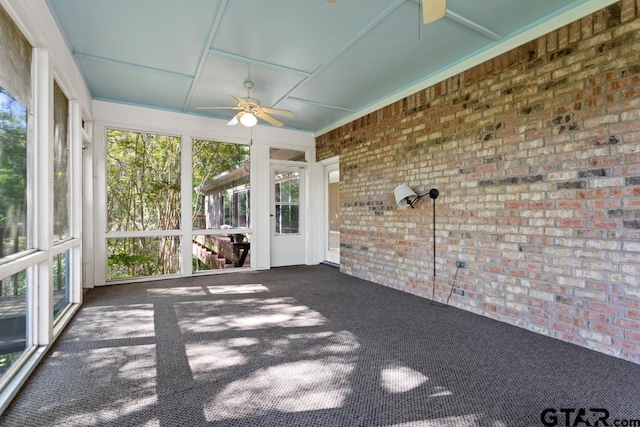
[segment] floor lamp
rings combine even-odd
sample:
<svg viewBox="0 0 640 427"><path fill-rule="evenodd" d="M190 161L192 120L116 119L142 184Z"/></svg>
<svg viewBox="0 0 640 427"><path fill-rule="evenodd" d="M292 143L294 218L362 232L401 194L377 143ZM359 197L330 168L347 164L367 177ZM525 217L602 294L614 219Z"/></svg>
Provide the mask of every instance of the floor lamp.
<svg viewBox="0 0 640 427"><path fill-rule="evenodd" d="M435 301L435 291L436 269L436 228L435 230L436 222L436 207L435 200L439 195L439 191L434 188L427 193L420 195L417 194L405 183L398 186L394 189L394 195L398 208L407 208L409 207L414 208L414 204L420 199L428 195L433 201L433 272L432 295L432 301Z"/></svg>

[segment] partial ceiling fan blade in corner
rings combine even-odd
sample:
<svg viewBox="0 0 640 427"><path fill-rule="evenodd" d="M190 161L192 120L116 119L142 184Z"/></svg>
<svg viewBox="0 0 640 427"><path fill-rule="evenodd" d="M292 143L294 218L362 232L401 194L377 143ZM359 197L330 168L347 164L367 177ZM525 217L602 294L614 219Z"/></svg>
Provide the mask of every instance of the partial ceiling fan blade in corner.
<svg viewBox="0 0 640 427"><path fill-rule="evenodd" d="M259 112L255 114L257 115L256 116L265 121L276 127L281 127L285 124L274 118L263 112Z"/></svg>
<svg viewBox="0 0 640 427"><path fill-rule="evenodd" d="M442 18L446 15L446 0L422 0L423 21L424 25L430 23Z"/></svg>
<svg viewBox="0 0 640 427"><path fill-rule="evenodd" d="M279 115L290 117L294 117L293 113L291 111L287 110L278 109L265 107L261 107L261 108L265 113Z"/></svg>
<svg viewBox="0 0 640 427"><path fill-rule="evenodd" d="M213 107L204 106L200 107L195 107L196 110L206 110L225 109L236 110L240 110L243 108L237 107Z"/></svg>

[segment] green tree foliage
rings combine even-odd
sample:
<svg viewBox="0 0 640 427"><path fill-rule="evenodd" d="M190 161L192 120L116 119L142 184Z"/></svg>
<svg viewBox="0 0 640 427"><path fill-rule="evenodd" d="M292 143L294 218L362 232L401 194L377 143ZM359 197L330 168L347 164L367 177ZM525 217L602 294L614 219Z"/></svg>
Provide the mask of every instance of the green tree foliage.
<svg viewBox="0 0 640 427"><path fill-rule="evenodd" d="M0 236L0 242L3 246L1 253L5 255L26 248L26 241L24 237L27 209L26 200L27 178L27 116L25 108L0 86L0 228L4 232ZM14 247L17 241L18 248Z"/></svg>
<svg viewBox="0 0 640 427"><path fill-rule="evenodd" d="M115 130L108 130L107 137L107 216L109 231L174 230L180 228L180 138L168 136Z"/></svg>

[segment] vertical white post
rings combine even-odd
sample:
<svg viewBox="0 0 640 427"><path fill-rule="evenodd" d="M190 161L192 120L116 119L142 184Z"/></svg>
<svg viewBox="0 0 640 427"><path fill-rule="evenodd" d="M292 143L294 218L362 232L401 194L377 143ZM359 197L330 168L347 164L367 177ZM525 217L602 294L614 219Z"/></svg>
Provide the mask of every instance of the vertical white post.
<svg viewBox="0 0 640 427"><path fill-rule="evenodd" d="M306 235L305 240L306 255L305 262L307 265L318 264L324 260L324 246L323 248L324 237L323 232L325 227L321 226L316 227L312 227L311 224L324 224L326 216L323 215L327 205L324 194L325 192L324 166L315 162L315 150L307 150L307 166L306 195L305 200L300 202L304 203L304 213L307 226L305 230Z"/></svg>
<svg viewBox="0 0 640 427"><path fill-rule="evenodd" d="M191 136L183 135L181 141L181 232L181 274L187 276L192 275L192 232L193 228L192 213L192 193L193 189L192 184L192 179L193 173L192 169L193 159L192 140Z"/></svg>
<svg viewBox="0 0 640 427"><path fill-rule="evenodd" d="M254 143L251 147L250 176L251 182L250 188L251 188L250 202L251 210L251 227L253 231L251 245L251 267L254 269L269 269L271 261L270 255L271 233L271 185L270 156L269 146L265 144Z"/></svg>
<svg viewBox="0 0 640 427"><path fill-rule="evenodd" d="M93 164L94 168L93 172L94 216L93 260L94 272L94 282L95 286L103 286L106 282L107 251L106 238L107 223L106 214L107 189L106 180L106 128L100 124L94 124L93 147Z"/></svg>
<svg viewBox="0 0 640 427"><path fill-rule="evenodd" d="M81 107L78 101L73 100L69 102L70 108L69 108L70 164L69 188L70 192L70 234L72 238L80 240L80 245L76 246L71 249L70 263L69 298L69 303L82 303L82 206L83 202L82 194L83 190L82 171L82 116Z"/></svg>
<svg viewBox="0 0 640 427"><path fill-rule="evenodd" d="M48 260L37 265L34 270L32 286L37 303L37 307L31 307L33 315L29 317L34 321L36 344L45 345L51 342L53 335L53 301L52 270L53 258L51 254L53 235L53 146L50 139L53 134L53 77L48 50L41 48L36 48L33 55L34 87L33 93L34 97L35 120L34 127L35 159L34 218L35 247L39 250L49 252Z"/></svg>
<svg viewBox="0 0 640 427"><path fill-rule="evenodd" d="M83 182L82 189L82 257L83 269L82 286L85 288L93 288L95 284L94 259L94 208L93 177L93 146L91 138L83 131L81 132L83 136L82 145L82 178Z"/></svg>

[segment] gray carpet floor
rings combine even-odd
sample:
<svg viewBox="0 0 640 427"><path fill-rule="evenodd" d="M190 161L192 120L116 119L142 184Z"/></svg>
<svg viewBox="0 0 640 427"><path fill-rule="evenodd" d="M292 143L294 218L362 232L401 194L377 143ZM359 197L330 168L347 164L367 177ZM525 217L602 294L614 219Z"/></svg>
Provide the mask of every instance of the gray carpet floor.
<svg viewBox="0 0 640 427"><path fill-rule="evenodd" d="M453 308L434 306L430 301L342 274L336 268L318 265L94 288L85 296L85 304L0 419L1 426L390 426L398 427L475 426L614 425L614 420L640 420L640 366ZM607 424L594 422L608 411Z"/></svg>

